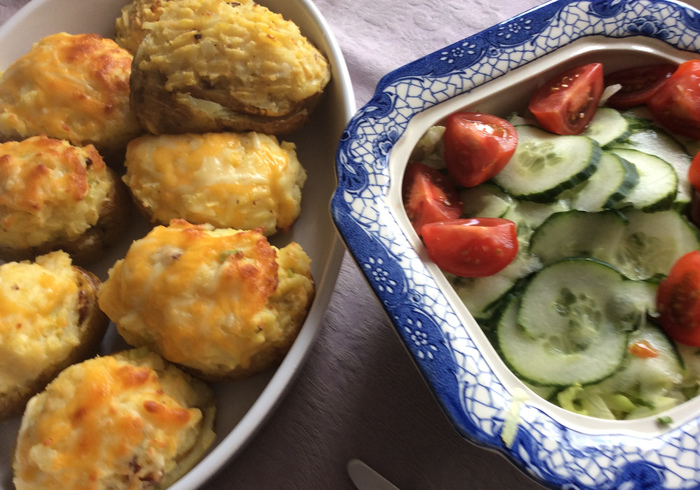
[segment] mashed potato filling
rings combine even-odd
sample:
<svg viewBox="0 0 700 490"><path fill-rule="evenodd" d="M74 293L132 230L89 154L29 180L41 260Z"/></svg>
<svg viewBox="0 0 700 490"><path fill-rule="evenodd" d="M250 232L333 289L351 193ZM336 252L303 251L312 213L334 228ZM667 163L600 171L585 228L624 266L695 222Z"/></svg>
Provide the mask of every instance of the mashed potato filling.
<svg viewBox="0 0 700 490"><path fill-rule="evenodd" d="M271 246L259 231L242 231L230 229L215 229L210 225L193 225L183 220L173 220L169 226L157 226L144 238L134 242L124 258L116 263L100 290L99 303L103 311L115 322L120 333L132 346L147 345L167 359L205 372L228 371L249 365L252 357L269 343L274 343L284 336L290 322L299 321L299 315L305 316L314 288L309 271L310 260L298 244L293 243L281 250Z"/></svg>
<svg viewBox="0 0 700 490"><path fill-rule="evenodd" d="M72 267L70 257L61 250L37 258L36 263L24 262L11 262L0 265L0 392L7 392L34 379L58 359L64 358L80 341L79 318L79 290L76 273Z"/></svg>
<svg viewBox="0 0 700 490"><path fill-rule="evenodd" d="M278 229L289 230L300 213L302 188L306 179L306 172L297 159L294 143L285 142L279 143L276 137L260 133L221 133L145 136L133 140L127 147L126 162L127 171L124 180L136 197L157 222L168 223L171 219L182 218L193 223L208 223L220 228L252 229L264 227L266 236L275 233Z"/></svg>

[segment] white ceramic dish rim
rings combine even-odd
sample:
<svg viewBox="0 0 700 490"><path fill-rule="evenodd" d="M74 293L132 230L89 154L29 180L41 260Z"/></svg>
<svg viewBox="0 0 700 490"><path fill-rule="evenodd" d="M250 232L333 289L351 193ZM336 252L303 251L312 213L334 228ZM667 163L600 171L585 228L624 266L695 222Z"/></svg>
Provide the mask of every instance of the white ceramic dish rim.
<svg viewBox="0 0 700 490"><path fill-rule="evenodd" d="M692 33L669 40L657 31L630 33L592 22L579 32L572 28L570 38L549 44L534 57L515 39L509 45L504 37L516 27L532 29L525 37L532 46L561 26L567 12L596 9L600 17L630 14L642 18L650 12L658 30L665 25L697 21L698 11L674 1L593 2L560 0L550 2L427 56L388 74L381 80L373 99L350 121L338 152L337 165L340 183L332 202L333 219L347 246L375 292L441 405L459 432L473 442L498 451L546 485L603 485L621 477L615 463L635 461L638 451L650 450L651 455L640 455L639 461L674 459L680 469L668 470L671 477L681 475L684 480L699 482L697 472L671 454L655 453L656 448L672 442L660 440L676 431L695 454L700 448L696 431L700 402L698 398L667 412L675 422L670 428L658 424L655 417L632 421L604 421L574 414L553 406L532 393L507 368L439 270L426 258L423 246L410 225L402 205L400 184L410 152L424 131L447 115L468 105L469 110L488 112L489 103L505 116L516 109L506 101L487 100L507 88L525 83L534 88L550 71L591 60L605 52L635 52L644 57L680 61L697 56L700 44ZM594 460L596 450L609 464L593 464L584 471L587 461L581 461L578 476L565 461L556 469L537 452L553 453L559 442L528 447L503 443L503 430L517 430L520 435L524 431L541 431L542 440L564 438L572 454L562 451L563 459L578 451ZM473 59L459 68L444 67L465 55L473 55ZM441 339L430 338L429 317L433 317ZM466 379L489 394L464 395L471 387ZM664 19L663 8L686 13ZM509 59L498 67L498 55ZM484 66L495 66L489 74L484 74ZM482 384L477 377L495 378ZM479 49L494 49L479 56ZM484 400L498 402L488 407ZM628 450L633 454L629 458L622 454Z"/></svg>
<svg viewBox="0 0 700 490"><path fill-rule="evenodd" d="M322 245L325 256L317 259L319 265L314 266L312 256L312 267L315 271L316 297L297 339L280 365L272 372L261 375L265 387L235 426L206 456L202 461L170 488L177 490L198 488L206 483L246 446L276 408L292 384L307 358L322 327L322 320L330 300L345 252L343 244L335 233L330 218L320 215L328 208L321 205L314 211L323 222L323 231L330 234L324 239L329 243ZM112 0L108 2L94 2L79 0L30 0L0 27L0 38L10 35L14 30L29 26L34 40L61 31L73 33L94 32L110 37L121 6L127 4L128 0ZM303 33L313 41L328 57L332 66L332 79L325 97L318 109L333 104L329 117L333 117L333 123L328 125L327 132L336 131L339 138L343 126L355 111L354 94L348 70L339 45L328 23L311 0L259 0L260 3L296 22ZM25 53L29 46L10 44L3 45L5 60L13 60ZM44 12L53 7L50 14ZM84 30L88 22L91 27ZM315 165L325 165L322 161ZM227 408L219 407L220 412Z"/></svg>

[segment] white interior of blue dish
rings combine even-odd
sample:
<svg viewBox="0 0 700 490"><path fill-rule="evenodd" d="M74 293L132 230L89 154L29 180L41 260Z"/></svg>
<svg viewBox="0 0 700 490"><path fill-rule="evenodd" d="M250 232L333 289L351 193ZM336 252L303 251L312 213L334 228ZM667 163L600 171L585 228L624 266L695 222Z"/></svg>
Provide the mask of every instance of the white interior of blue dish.
<svg viewBox="0 0 700 490"><path fill-rule="evenodd" d="M638 37L619 39L594 36L576 41L507 74L477 87L471 91L449 99L415 115L402 136L395 144L389 159L390 185L386 204L391 209L397 210L395 217L406 236L426 265L486 360L509 391L523 390L529 394L528 404L540 407L566 426L588 433L625 433L653 437L666 431L664 427L657 423L657 416L637 420L611 421L584 416L569 412L546 401L527 388L507 367L438 267L429 260L421 241L413 229L402 205L401 185L410 154L420 137L432 126L441 123L449 114L462 110L488 113L506 117L514 112L524 114L530 94L548 78L570 67L591 62L602 62L607 72L662 61L680 62L693 58L699 58L697 54L681 51L655 39ZM673 420L675 426L685 423L700 413L700 398L696 398L666 412Z"/></svg>

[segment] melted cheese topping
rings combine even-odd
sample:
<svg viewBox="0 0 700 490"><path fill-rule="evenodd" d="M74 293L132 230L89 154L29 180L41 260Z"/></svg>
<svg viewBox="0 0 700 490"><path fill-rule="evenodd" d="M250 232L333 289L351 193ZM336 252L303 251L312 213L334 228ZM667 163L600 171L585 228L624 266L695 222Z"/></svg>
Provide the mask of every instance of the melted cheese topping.
<svg viewBox="0 0 700 490"><path fill-rule="evenodd" d="M103 160L92 145L84 148L73 146L65 141L39 136L20 141L0 144L0 245L21 249L64 238L75 239L98 221L101 209L114 182Z"/></svg>
<svg viewBox="0 0 700 490"><path fill-rule="evenodd" d="M259 133L209 133L203 135L193 134L153 136L144 136L129 143L126 156L127 171L124 180L136 197L158 222L166 224L175 218L182 218L192 223L208 223L220 228L252 229L262 227L267 236L280 229L288 231L300 213L301 192L307 175L296 157L295 144L284 142L280 145L275 137Z"/></svg>
<svg viewBox="0 0 700 490"><path fill-rule="evenodd" d="M112 41L93 34L69 35L64 32L43 38L32 47L29 52L15 61L0 77L0 135L6 139L20 139L30 136L44 134L55 138L68 140L79 146L92 143L101 151L113 151L122 148L131 139L142 132L140 127L129 106L129 81L131 70L132 55Z"/></svg>
<svg viewBox="0 0 700 490"><path fill-rule="evenodd" d="M287 245L283 267L278 264L278 249L270 245L260 232L228 229L215 229L209 225L192 225L182 220L175 220L167 227L157 226L144 238L133 243L124 259L117 262L100 290L99 303L103 311L115 322L120 333L132 346L147 345L169 360L207 372L247 367L253 355L284 335L287 321L299 316L296 312L308 310L314 287L310 274L310 260L298 244Z"/></svg>
<svg viewBox="0 0 700 490"><path fill-rule="evenodd" d="M21 423L13 465L16 489L34 488L109 489L114 488L137 489L150 487L176 466L177 458L191 450L202 430L202 405L208 395L190 386L191 379L173 366L167 365L155 354L132 351L120 355L95 358L67 368L41 393L30 400Z"/></svg>
<svg viewBox="0 0 700 490"><path fill-rule="evenodd" d="M73 348L80 343L80 306L78 274L72 266L70 257L64 252L58 251L37 258L35 262L10 262L0 265L0 392L10 392L14 387L24 385L35 379L46 369L58 360L65 359Z"/></svg>
<svg viewBox="0 0 700 490"><path fill-rule="evenodd" d="M283 116L293 111L298 103L322 91L330 79L330 68L324 55L304 37L294 23L254 2L227 2L223 0L183 0L164 4L161 17L155 22L144 22L143 27L148 31L136 54L139 70L158 72L166 78L165 89L172 92L187 91L188 87L210 87L217 99L229 96L242 111L247 108L256 115ZM226 106L231 104L216 100Z"/></svg>

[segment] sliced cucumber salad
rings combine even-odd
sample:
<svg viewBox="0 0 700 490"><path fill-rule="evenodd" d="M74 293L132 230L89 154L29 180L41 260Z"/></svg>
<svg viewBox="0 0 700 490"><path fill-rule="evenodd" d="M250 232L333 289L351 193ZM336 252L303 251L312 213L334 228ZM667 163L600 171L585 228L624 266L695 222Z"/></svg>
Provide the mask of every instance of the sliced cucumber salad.
<svg viewBox="0 0 700 490"><path fill-rule="evenodd" d="M639 418L656 414L697 395L700 377L699 349L674 344L655 323L657 285L678 258L690 251L700 250L700 233L686 216L692 193L687 174L692 157L678 140L636 111L622 112L602 106L584 132L575 136L559 136L517 117L511 118L518 135L518 144L510 161L495 177L479 185L461 190L463 217L506 218L516 223L519 252L508 267L489 277L464 278L446 274L455 291L484 330L509 368L537 393L546 393L548 400L576 413L611 419ZM439 166L441 151L439 127L430 129L427 147L414 154L434 167ZM635 348L650 349L654 356L635 356Z"/></svg>

